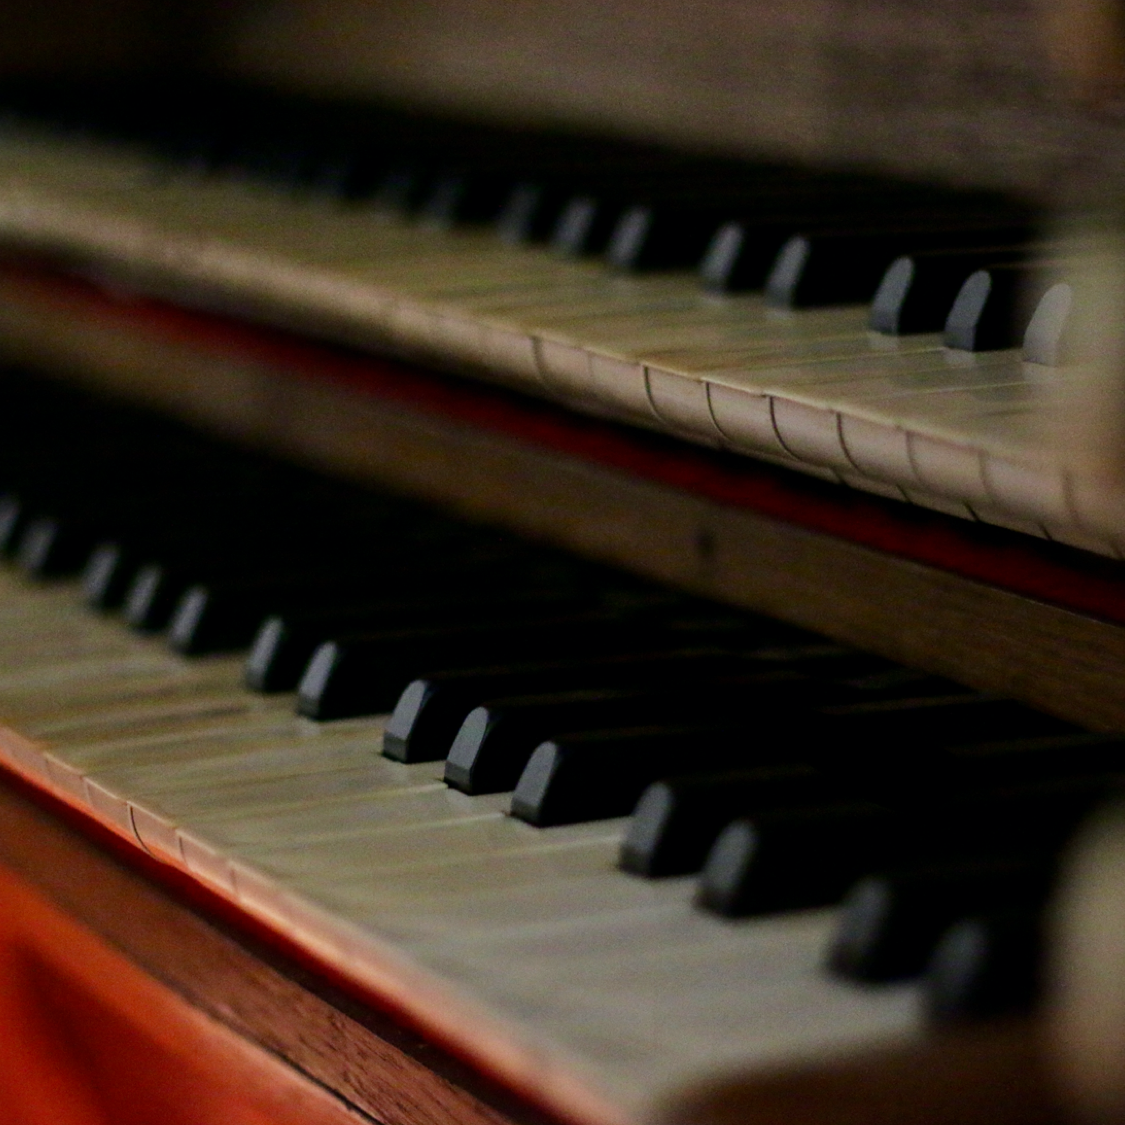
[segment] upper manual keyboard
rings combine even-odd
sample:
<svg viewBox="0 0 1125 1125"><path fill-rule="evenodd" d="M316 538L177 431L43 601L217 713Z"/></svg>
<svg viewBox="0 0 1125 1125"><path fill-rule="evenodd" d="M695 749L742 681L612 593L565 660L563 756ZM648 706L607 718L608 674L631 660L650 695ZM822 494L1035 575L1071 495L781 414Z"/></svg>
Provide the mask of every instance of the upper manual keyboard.
<svg viewBox="0 0 1125 1125"><path fill-rule="evenodd" d="M1068 246L1044 241L1026 207L995 196L800 168L699 157L598 139L476 127L353 106L296 103L239 91L129 90L12 95L13 122L0 149L0 237L178 300L205 303L370 348L402 352L706 443L753 454L849 484L1115 556L1118 508L1046 444L1039 419L1044 365L1067 358L1074 338ZM1018 345L1024 337L1036 371L1022 363Z"/></svg>

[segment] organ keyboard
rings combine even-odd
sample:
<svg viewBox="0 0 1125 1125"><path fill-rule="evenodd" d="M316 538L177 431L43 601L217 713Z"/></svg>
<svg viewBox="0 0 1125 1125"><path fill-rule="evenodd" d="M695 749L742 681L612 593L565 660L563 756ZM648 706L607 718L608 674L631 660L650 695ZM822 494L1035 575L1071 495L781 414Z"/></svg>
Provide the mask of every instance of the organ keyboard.
<svg viewBox="0 0 1125 1125"><path fill-rule="evenodd" d="M154 186L143 161L28 138L9 140L3 221L7 242L111 272L117 282L307 330L336 340L456 366L576 405L708 444L745 452L854 486L1114 554L1116 502L1045 455L1035 407L1041 392L1013 349L947 352L938 334L873 337L863 306L788 311L767 306L759 295L714 297L685 276L616 277L603 266L506 245L490 233L400 224L369 208L343 209L289 198L245 182L180 180ZM1004 240L1019 220L1005 219L960 238ZM841 269L869 268L861 245ZM896 256L893 247L874 260L886 266ZM915 245L900 235L897 248Z"/></svg>
<svg viewBox="0 0 1125 1125"><path fill-rule="evenodd" d="M768 1112L771 1073L926 1048L916 982L865 990L826 975L822 963L840 911L832 905L726 923L695 910L689 880L643 881L616 870L626 824L614 817L540 829L519 821L509 795L457 793L436 764L392 762L376 754L387 720L348 716L322 726L241 688L241 663L212 655L195 662L83 612L72 589L35 589L9 577L2 606L15 642L4 682L4 752L11 767L289 938L329 968L405 1009L426 1028L555 1112L593 1122L637 1120L687 1097L699 1082L749 1074L750 1111ZM16 129L5 142L0 216L8 245L138 292L304 329L330 341L430 360L727 451L750 452L831 480L1118 557L1116 503L1040 454L1034 430L1034 388L1014 347L950 356L936 334L873 339L864 307L780 311L758 296L708 296L685 276L611 276L599 265L505 245L481 230L443 230L291 196L238 177L154 176L152 162L83 140L56 140ZM31 283L6 317L11 350L45 356L56 344L40 328L66 319ZM1065 681L1050 710L1102 726L1117 719L1117 700L1064 702ZM36 572L47 548L22 528L19 551L24 569ZM170 632L181 648L192 648L183 601ZM1022 1102L994 1107L999 1114L1029 1112ZM56 297L82 288L53 281ZM930 668L954 671L930 652Z"/></svg>

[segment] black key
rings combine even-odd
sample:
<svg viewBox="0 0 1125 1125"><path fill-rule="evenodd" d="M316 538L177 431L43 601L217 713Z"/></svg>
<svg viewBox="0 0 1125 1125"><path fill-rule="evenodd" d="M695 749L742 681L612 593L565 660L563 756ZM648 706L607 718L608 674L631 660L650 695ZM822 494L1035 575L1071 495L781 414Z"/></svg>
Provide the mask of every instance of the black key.
<svg viewBox="0 0 1125 1125"><path fill-rule="evenodd" d="M356 571L362 567L366 589L390 582L403 594L436 580L442 569L455 565L460 556L448 557L442 553L434 560L429 544L401 544L377 557L369 554L363 544L314 545L307 556L300 552L285 553L282 544L274 542L274 536L260 535L224 546L225 537L219 535L214 546L162 552L172 561L153 560L138 568L124 600L124 618L128 624L141 631L158 631L169 627L173 614L192 587L221 583L251 591L255 585L293 581L313 593L319 580L325 602L333 599L333 586L343 571L352 590L358 586ZM256 615L248 634L233 647L248 647L254 632L267 612L286 605L283 596L271 604L268 598L254 607ZM220 619L233 608L236 617L241 616L239 602L225 597L216 599L210 613L217 613ZM191 631L184 622L184 644L191 644ZM469 556L465 565L477 565L477 560Z"/></svg>
<svg viewBox="0 0 1125 1125"><path fill-rule="evenodd" d="M14 556L29 518L28 506L18 494L10 492L0 496L0 554L10 557Z"/></svg>
<svg viewBox="0 0 1125 1125"><path fill-rule="evenodd" d="M551 249L566 257L586 256L606 253L623 217L630 208L654 203L660 200L682 198L686 187L679 178L683 171L682 167L670 167L656 172L642 169L636 174L592 176L590 181L575 190L562 207L550 239ZM693 184L689 190L699 199L699 184Z"/></svg>
<svg viewBox="0 0 1125 1125"><path fill-rule="evenodd" d="M547 241L558 225L563 209L574 194L573 187L568 184L539 181L522 181L513 188L504 204L496 223L497 232L501 240L510 245Z"/></svg>
<svg viewBox="0 0 1125 1125"><path fill-rule="evenodd" d="M794 743L803 747L827 768L832 768L834 758L842 753L847 770L862 770L878 782L894 785L899 777L909 778L916 763L929 768L932 752L952 747L1030 738L1068 736L1078 732L1074 725L1015 702L974 694L959 694L951 696L898 697L869 702L820 707L820 718L793 732Z"/></svg>
<svg viewBox="0 0 1125 1125"><path fill-rule="evenodd" d="M434 173L429 161L402 159L396 161L372 177L373 182L360 187L354 185L349 194L376 209L400 217L412 216L418 211L432 191L434 183Z"/></svg>
<svg viewBox="0 0 1125 1125"><path fill-rule="evenodd" d="M948 747L931 761L934 768L932 779L935 783L954 787L967 792L1009 789L1017 780L1020 786L1067 784L1069 780L1125 773L1125 739L1121 735L1080 731Z"/></svg>
<svg viewBox="0 0 1125 1125"><path fill-rule="evenodd" d="M186 567L158 562L149 562L136 568L122 602L122 616L127 624L140 632L159 632L168 628L184 599L193 586L203 586L203 576L209 570L223 570L222 566L214 564L209 568L190 564ZM232 560L226 560L231 567L232 576L254 570L254 565L243 556L240 567ZM185 634L185 642L190 642L190 618L186 617L182 628ZM271 561L264 555L257 560L257 566L267 570ZM256 606L258 622L266 611Z"/></svg>
<svg viewBox="0 0 1125 1125"><path fill-rule="evenodd" d="M686 874L700 869L716 836L730 821L760 809L756 773L742 782L739 774L680 778L653 783L642 797L633 816L622 849L621 866L630 872L651 877ZM804 692L806 708L835 696L837 702L856 698L891 699L901 696L924 699L927 688L937 695L949 695L951 685L947 681L901 668L842 683L830 681L809 683ZM841 793L848 780L839 768L834 774L816 773L821 798L830 791ZM804 775L814 768L810 765L792 766ZM814 795L809 783L809 800Z"/></svg>
<svg viewBox="0 0 1125 1125"><path fill-rule="evenodd" d="M976 226L937 222L932 226L918 226L899 230L863 231L848 230L794 235L782 247L766 281L766 298L777 306L797 308L870 301L891 262L901 255L928 249L958 245L963 248L1025 241L1029 233L1025 225L993 223Z"/></svg>
<svg viewBox="0 0 1125 1125"><path fill-rule="evenodd" d="M1101 802L1118 794L1125 779L1125 773L1119 767L1106 771L1082 772L1028 782L1011 782L1001 787L970 792L947 804L939 797L935 807L916 830L924 847L943 856L962 854L984 854L1016 850L1030 854L1045 853L1055 854L1066 845L1081 822Z"/></svg>
<svg viewBox="0 0 1125 1125"><path fill-rule="evenodd" d="M461 781L456 787L471 793L499 792L514 789L534 749L540 742L556 733L637 725L658 720L650 714L658 711L658 698L645 691L586 689L565 693L507 698L478 706L468 713L447 750L446 778Z"/></svg>
<svg viewBox="0 0 1125 1125"><path fill-rule="evenodd" d="M1023 340L1023 357L1026 361L1051 366L1058 366L1078 359L1078 343L1075 327L1074 289L1071 283L1059 282L1048 287L1036 305L1027 325Z"/></svg>
<svg viewBox="0 0 1125 1125"><path fill-rule="evenodd" d="M646 187L658 184L668 173L669 155L654 150L593 144L585 138L561 151L556 140L538 155L539 168L525 166L519 181L509 196L496 226L502 239L510 243L555 241L557 251L573 254L602 251L631 190L643 194Z"/></svg>
<svg viewBox="0 0 1125 1125"><path fill-rule="evenodd" d="M843 779L865 780L873 792L888 791L893 795L903 787L898 776L891 783L882 777L889 763L903 755L897 741L908 734L916 745L956 738L962 730L1025 723L1058 722L1021 707L988 700L958 697L947 705L928 699L900 706L870 705L832 709L832 713L795 713L792 708L769 714L772 725L767 726L759 713L743 732L741 755L732 755L728 739L715 746L698 746L691 751L694 768L709 773L728 761L731 767L795 761L820 763ZM599 740L590 738L554 740L536 750L518 784L512 812L536 824L546 824L626 814L649 782L684 772L683 764L637 748L644 745L642 736L631 748L624 739L621 749L611 748L612 736ZM673 755L677 750L671 742L664 752ZM594 808L616 810L594 814ZM612 785L603 782L602 774L612 779Z"/></svg>
<svg viewBox="0 0 1125 1125"><path fill-rule="evenodd" d="M928 226L949 226L979 212L976 201L961 200L953 207L949 196L944 197L910 186L854 176L834 177L812 177L796 182L752 210L719 227L705 252L700 268L700 279L707 289L726 292L763 289L782 248L794 234L812 235L817 232L865 232L869 236L892 229L924 229Z"/></svg>
<svg viewBox="0 0 1125 1125"><path fill-rule="evenodd" d="M924 971L940 935L961 917L1001 906L1036 905L1044 901L1052 882L1053 868L1048 857L1023 856L970 859L870 875L861 879L846 895L827 957L827 965L835 974L852 980L873 982L892 981L920 975Z"/></svg>
<svg viewBox="0 0 1125 1125"><path fill-rule="evenodd" d="M122 612L125 622L138 631L147 632L159 632L166 627L176 606L186 589L189 580L171 568L158 563L148 563L135 570L122 601Z"/></svg>
<svg viewBox="0 0 1125 1125"><path fill-rule="evenodd" d="M39 560L35 565L48 571L74 573L85 566L96 546L115 544L123 547L140 536L121 534L122 529L146 525L156 521L167 498L154 495L150 490L160 484L159 465L149 466L148 478L142 482L131 459L122 454L126 464L98 462L87 464L74 480L52 482L45 491L52 495L28 506L39 509L26 528L25 536L35 536L35 546L25 545L20 549ZM151 454L142 448L133 452L142 463ZM120 566L126 556L135 567L136 553L129 552L117 561ZM103 583L111 576L104 572Z"/></svg>
<svg viewBox="0 0 1125 1125"><path fill-rule="evenodd" d="M614 268L634 272L691 268L699 264L716 230L730 214L730 209L721 209L705 204L694 206L655 203L633 205L623 211L614 228L606 248L606 261Z"/></svg>
<svg viewBox="0 0 1125 1125"><path fill-rule="evenodd" d="M469 793L499 792L514 789L535 747L546 739L578 732L655 725L732 722L759 707L786 707L786 700L808 692L808 683L800 678L767 674L707 684L680 682L661 683L652 675L647 684L630 689L597 687L562 693L555 686L550 693L506 698L484 703L469 712L448 749L445 780Z"/></svg>
<svg viewBox="0 0 1125 1125"><path fill-rule="evenodd" d="M95 609L107 611L119 609L122 605L140 564L140 558L122 542L111 541L98 544L90 554L82 574L82 590L86 604Z"/></svg>
<svg viewBox="0 0 1125 1125"><path fill-rule="evenodd" d="M383 735L383 754L389 758L404 762L439 761L451 753L459 732L479 701L493 696L552 688L561 692L576 685L596 682L598 674L585 660L578 663L536 663L444 673L414 679L404 690L396 703ZM447 783L468 793L495 792L473 787L472 756L471 750L451 766L447 761L445 773Z"/></svg>
<svg viewBox="0 0 1125 1125"><path fill-rule="evenodd" d="M654 782L645 789L631 817L618 862L623 870L639 875L653 877L685 875L700 870L718 834L734 819L774 807L798 805L823 800L842 787L811 766L798 763L711 775L680 777Z"/></svg>
<svg viewBox="0 0 1125 1125"><path fill-rule="evenodd" d="M352 628L390 629L416 626L417 620L411 616L409 600L382 604L382 612L369 608L363 613L363 599L385 575L346 568L347 560L343 560L337 572L331 566L289 576L264 576L198 583L185 591L174 610L169 627L169 642L172 648L188 655L243 649L254 643L267 615L276 610L297 615L304 609L323 625L325 619L319 607L336 602L351 591L352 610L335 612L338 620L348 621ZM575 605L575 600L559 597L500 602L490 607L481 606L474 618L485 619L485 610L491 608L491 620L496 621L539 610L542 615L553 607L560 613ZM430 618L436 626L442 619L435 612ZM274 651L280 638L273 629ZM409 582L393 583L408 588Z"/></svg>
<svg viewBox="0 0 1125 1125"><path fill-rule="evenodd" d="M517 620L530 614L560 613L595 604L593 594L563 583L538 585L530 575L514 575L507 580L506 572L491 568L478 574L460 572L432 585L441 589L428 596L411 596L409 589L395 598L354 597L319 608L272 614L262 622L253 641L246 668L246 686L262 692L294 691L317 646L334 637L349 634Z"/></svg>
<svg viewBox="0 0 1125 1125"><path fill-rule="evenodd" d="M728 652L744 651L794 633L791 628L750 615L697 610L693 603L677 598L650 599L625 597L618 609L595 609L546 621L539 615L515 616L498 624L473 621L418 632L413 642L404 635L393 640L397 654L393 659L382 636L344 638L317 649L299 686L299 710L312 718L339 718L391 709L409 682L423 673L488 669L494 666L593 661L628 655L663 654L691 648L723 649ZM411 727L418 716L412 704L409 710ZM427 709L433 701L420 695Z"/></svg>
<svg viewBox="0 0 1125 1125"><path fill-rule="evenodd" d="M712 912L732 917L824 906L840 899L860 871L872 868L903 831L886 807L862 801L840 801L777 809L732 822L717 837L708 854L698 885L697 904Z"/></svg>
<svg viewBox="0 0 1125 1125"><path fill-rule="evenodd" d="M1042 969L1042 910L1036 907L1022 907L964 918L950 927L937 944L929 964L924 981L923 1002L927 1015L937 1022L970 1021L1024 1013L1032 1007L1040 990Z"/></svg>
<svg viewBox="0 0 1125 1125"><path fill-rule="evenodd" d="M1033 310L1047 283L1042 268L1031 264L1006 264L979 270L970 275L963 284L950 310L944 329L944 343L951 348L973 352L1013 348L1021 344Z"/></svg>
<svg viewBox="0 0 1125 1125"><path fill-rule="evenodd" d="M262 621L251 643L244 674L244 682L247 689L264 693L285 692L295 689L313 653L328 632L346 630L358 612L350 606L335 614L314 612L308 616L312 623L306 626L305 615L271 614ZM322 627L327 620L329 628Z"/></svg>
<svg viewBox="0 0 1125 1125"><path fill-rule="evenodd" d="M515 623L470 625L452 629L411 630L347 638L322 644L315 652L298 686L298 712L307 717L326 720L389 712L408 684L426 672L490 667L502 663L576 660L608 651L636 651L643 643L636 624L627 626L615 615L594 614Z"/></svg>
<svg viewBox="0 0 1125 1125"><path fill-rule="evenodd" d="M85 564L93 548L95 537L90 526L75 519L40 514L29 521L19 539L15 557L18 567L28 575L44 579L74 576Z"/></svg>
<svg viewBox="0 0 1125 1125"><path fill-rule="evenodd" d="M252 577L263 574L366 569L374 583L392 575L398 585L464 567L522 563L534 571L542 567L545 556L499 533L483 531L398 504L336 497L326 483L310 488L306 479L271 472L264 483L250 481L243 493L216 506L208 500L187 514L169 510L159 534L146 536L149 560L180 576L187 585L216 578Z"/></svg>
<svg viewBox="0 0 1125 1125"><path fill-rule="evenodd" d="M737 221L728 221L721 224L714 233L704 252L699 268L700 280L704 288L716 292L736 292L763 288L770 269L792 228L788 225L768 231Z"/></svg>
<svg viewBox="0 0 1125 1125"><path fill-rule="evenodd" d="M699 278L705 289L715 292L739 292L763 289L781 250L795 232L817 224L817 214L806 209L781 208L752 218L742 218L724 221L715 230L699 262Z"/></svg>
<svg viewBox="0 0 1125 1125"><path fill-rule="evenodd" d="M512 815L540 827L625 816L632 811L646 787L658 778L682 773L686 765L709 773L740 766L784 764L790 751L773 747L759 751L748 721L738 727L725 724L641 728L630 730L576 734L546 741L535 749L517 783L511 806Z"/></svg>
<svg viewBox="0 0 1125 1125"><path fill-rule="evenodd" d="M642 649L564 663L521 663L511 666L439 673L414 680L401 694L384 734L384 754L400 761L439 760L452 752L452 743L470 711L491 698L590 689L650 688L658 684L690 683L730 673L733 668L745 666L746 659L718 649L685 649L678 638L641 638ZM454 787L470 793L485 792L477 786L475 747L463 746L457 758L447 764L446 781Z"/></svg>
<svg viewBox="0 0 1125 1125"><path fill-rule="evenodd" d="M819 704L890 698L926 687L929 679L901 668L891 677L885 661L871 661L882 669L873 674L869 663L842 649L829 653L799 646L789 649L716 654L683 652L663 656L653 652L630 658L616 669L611 662L552 681L549 674L485 684L463 696L451 691L445 699L440 685L411 685L411 704L405 713L413 717L423 712L422 702L441 708L440 735L427 742L429 755L436 759L448 752L445 776L447 783L467 793L500 792L513 787L535 744L548 736L579 729L575 724L535 730L520 722L512 744L504 715L497 717L487 705L468 723L470 710L489 696L558 692L577 688L631 688L651 694L663 681L662 698L650 703L650 714L668 722L678 709L694 710L701 721L710 709L730 698L732 707L758 706L804 708ZM871 681L839 682L834 675L818 678L822 673L851 672L868 671ZM393 716L388 735L405 742L411 737L407 723L401 723L402 734L392 734L399 726ZM763 704L754 701L763 694L769 697ZM449 746L450 730L457 732Z"/></svg>
<svg viewBox="0 0 1125 1125"><path fill-rule="evenodd" d="M301 593L309 593L309 585L319 591L332 577L318 576L295 584L255 583L199 583L188 588L178 601L169 620L168 641L173 650L188 655L233 651L249 647L268 609L300 600Z"/></svg>
<svg viewBox="0 0 1125 1125"><path fill-rule="evenodd" d="M854 882L866 873L888 867L889 863L939 863L997 853L1051 854L1061 847L1088 812L1116 788L1116 778L1110 776L1073 779L957 799L925 790L894 806L878 801L827 805L817 809L786 810L736 821L721 832L709 854L700 883L700 905L730 916L821 906L838 900Z"/></svg>
<svg viewBox="0 0 1125 1125"><path fill-rule="evenodd" d="M516 182L516 176L510 171L458 169L445 172L437 176L420 208L419 218L425 225L447 230L458 224L497 223Z"/></svg>
<svg viewBox="0 0 1125 1125"><path fill-rule="evenodd" d="M582 193L572 197L561 210L550 240L551 248L558 254L568 257L576 257L601 254L607 247L626 204L621 198Z"/></svg>
<svg viewBox="0 0 1125 1125"><path fill-rule="evenodd" d="M808 202L763 208L761 213L724 222L715 231L703 255L699 268L700 281L706 289L716 292L736 292L763 289L781 250L796 232L828 227L849 227L855 224L865 227L871 225L871 210L878 204L864 193L855 197L815 198Z"/></svg>
<svg viewBox="0 0 1125 1125"><path fill-rule="evenodd" d="M1017 248L983 248L970 250L936 251L903 255L891 263L876 289L871 309L870 326L873 330L890 335L903 335L941 332L960 289L970 274L979 269L1023 256L1026 252Z"/></svg>

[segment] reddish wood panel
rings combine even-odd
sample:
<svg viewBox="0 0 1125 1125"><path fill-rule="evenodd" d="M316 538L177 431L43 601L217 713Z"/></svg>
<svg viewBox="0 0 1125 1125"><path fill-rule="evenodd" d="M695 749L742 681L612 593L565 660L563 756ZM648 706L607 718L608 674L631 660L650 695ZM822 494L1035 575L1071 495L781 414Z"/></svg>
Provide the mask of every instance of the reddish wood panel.
<svg viewBox="0 0 1125 1125"><path fill-rule="evenodd" d="M213 1021L147 975L9 871L0 868L0 1072L0 1121L5 1125L193 1125L341 1125L363 1119L290 1067Z"/></svg>

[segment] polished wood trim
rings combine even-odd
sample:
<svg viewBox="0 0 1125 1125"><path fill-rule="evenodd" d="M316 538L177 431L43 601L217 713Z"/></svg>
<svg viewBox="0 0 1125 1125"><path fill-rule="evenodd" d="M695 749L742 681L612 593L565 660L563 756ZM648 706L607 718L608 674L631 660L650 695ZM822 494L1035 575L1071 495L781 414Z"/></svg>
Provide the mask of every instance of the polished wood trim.
<svg viewBox="0 0 1125 1125"><path fill-rule="evenodd" d="M389 1125L547 1125L547 1118L386 1014L358 1002L277 952L275 947L196 909L86 838L95 826L83 819L80 833L43 807L41 794L32 798L19 782L0 780L0 870L22 881L135 966L254 1050L267 1052L320 1089L330 1091L345 1117L355 1114Z"/></svg>

